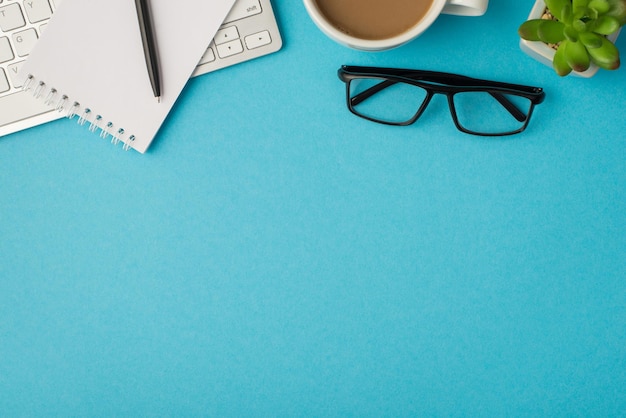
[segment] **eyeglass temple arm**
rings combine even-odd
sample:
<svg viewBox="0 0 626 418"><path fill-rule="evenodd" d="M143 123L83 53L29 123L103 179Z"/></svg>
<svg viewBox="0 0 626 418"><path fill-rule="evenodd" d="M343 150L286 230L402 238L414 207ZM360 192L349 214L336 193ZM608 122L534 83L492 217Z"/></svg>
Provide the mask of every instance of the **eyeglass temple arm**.
<svg viewBox="0 0 626 418"><path fill-rule="evenodd" d="M500 93L492 92L488 93L497 100L517 121L522 122L526 122L527 118L526 114L519 110L513 103Z"/></svg>
<svg viewBox="0 0 626 418"><path fill-rule="evenodd" d="M356 106L369 98L375 94L397 83L396 81L386 80L367 89L353 97L350 100L352 106ZM489 94L497 100L514 118L520 122L526 122L527 116L521 111L509 100L501 94L496 92L489 92Z"/></svg>
<svg viewBox="0 0 626 418"><path fill-rule="evenodd" d="M386 80L373 86L356 95L350 99L352 105L355 106L361 103L369 98L375 94L385 89L386 88L396 84L396 81Z"/></svg>

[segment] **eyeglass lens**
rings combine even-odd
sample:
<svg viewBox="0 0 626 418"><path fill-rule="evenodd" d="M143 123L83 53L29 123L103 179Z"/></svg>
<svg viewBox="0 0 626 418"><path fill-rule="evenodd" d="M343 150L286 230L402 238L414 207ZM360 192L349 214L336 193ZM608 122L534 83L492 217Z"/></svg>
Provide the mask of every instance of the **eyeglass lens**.
<svg viewBox="0 0 626 418"><path fill-rule="evenodd" d="M351 102L352 110L362 116L386 123L401 124L411 121L416 115L427 96L427 91L419 87L401 82L390 82L383 79L369 78L358 78L350 81L349 86L349 95Z"/></svg>
<svg viewBox="0 0 626 418"><path fill-rule="evenodd" d="M524 127L528 119L532 103L528 98L512 94L498 93L495 95L488 92L463 92L454 94L453 99L454 107L459 125L468 131L481 134L502 134L516 132ZM518 113L512 112L504 106L502 100L505 100L519 111Z"/></svg>
<svg viewBox="0 0 626 418"><path fill-rule="evenodd" d="M402 124L411 123L423 111L422 107L428 96L427 89L411 84L377 78L365 78L353 78L349 84L349 105L356 114L379 122L395 124ZM453 94L453 105L457 123L463 129L472 133L487 135L499 135L516 132L522 129L526 124L532 108L532 102L527 98L513 94L505 93L495 93L483 91L470 91Z"/></svg>

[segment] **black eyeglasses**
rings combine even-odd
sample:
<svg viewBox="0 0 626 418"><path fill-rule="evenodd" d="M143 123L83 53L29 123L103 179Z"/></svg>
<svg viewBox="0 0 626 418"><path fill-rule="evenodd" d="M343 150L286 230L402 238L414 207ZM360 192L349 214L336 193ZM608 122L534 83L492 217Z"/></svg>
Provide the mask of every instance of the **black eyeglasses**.
<svg viewBox="0 0 626 418"><path fill-rule="evenodd" d="M450 111L457 129L466 133L483 136L499 136L516 134L523 131L528 124L535 106L544 100L545 94L542 88L483 80L448 73L402 69L351 66L342 66L338 71L339 78L346 83L347 103L349 110L356 115L375 122L391 125L409 125L415 122L422 114L434 95L438 93L443 94L447 97Z"/></svg>

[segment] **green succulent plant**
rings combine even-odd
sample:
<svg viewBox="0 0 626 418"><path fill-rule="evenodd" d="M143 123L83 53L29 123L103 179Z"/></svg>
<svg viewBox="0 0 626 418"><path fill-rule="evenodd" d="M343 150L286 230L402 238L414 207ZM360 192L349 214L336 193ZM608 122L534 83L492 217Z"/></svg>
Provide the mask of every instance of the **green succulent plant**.
<svg viewBox="0 0 626 418"><path fill-rule="evenodd" d="M553 61L553 66L558 75L565 76L573 70L581 72L587 70L592 62L601 68L612 70L617 69L620 65L619 50L607 37L621 28L626 22L626 0L545 0L547 9L555 19L532 19L525 22L519 27L518 32L522 38L531 41L539 41L556 45L556 52Z"/></svg>

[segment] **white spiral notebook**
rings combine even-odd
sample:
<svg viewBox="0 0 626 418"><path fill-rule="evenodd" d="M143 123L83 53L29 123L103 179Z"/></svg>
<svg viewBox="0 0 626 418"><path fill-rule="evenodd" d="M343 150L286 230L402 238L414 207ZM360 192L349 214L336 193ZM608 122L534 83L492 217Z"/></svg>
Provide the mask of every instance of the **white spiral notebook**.
<svg viewBox="0 0 626 418"><path fill-rule="evenodd" d="M30 89L37 98L45 101L70 117L78 116L79 123L88 125L92 131L98 131L102 137L110 137L113 142L123 142L125 148L132 148L142 153L146 151L206 49L236 0L182 0L170 1L154 0L150 3L158 53L162 88L160 102L154 97L145 61L135 2L131 0L63 0L19 73L25 81L25 88Z"/></svg>

